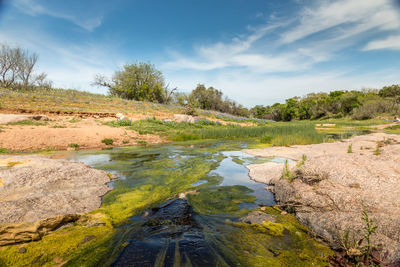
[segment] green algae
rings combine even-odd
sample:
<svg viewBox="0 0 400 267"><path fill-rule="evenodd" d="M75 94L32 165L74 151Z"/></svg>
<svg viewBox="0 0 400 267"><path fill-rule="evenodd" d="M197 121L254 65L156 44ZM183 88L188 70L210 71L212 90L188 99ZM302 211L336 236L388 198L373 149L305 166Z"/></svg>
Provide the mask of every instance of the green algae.
<svg viewBox="0 0 400 267"><path fill-rule="evenodd" d="M223 214L236 218L247 212L239 204L255 202L256 197L251 194L252 190L244 186L218 186L223 178L211 173L225 157L220 151L238 150L245 147L245 143L237 142L187 142L166 146L151 146L144 148L128 147L102 151L78 152L79 157L92 156L108 156L98 162L91 162L95 167L120 176L121 178L112 182L113 190L104 196L102 206L89 214L106 224L101 226L88 227L80 223L68 228L54 232L40 240L22 245L27 248L27 253L18 253L21 244L0 248L0 266L53 266L62 262L66 262L65 266L109 266L124 247L130 230L125 229L123 225L129 222L130 216L139 215L146 210L176 196L182 192L196 190L196 194L189 194L187 197L194 210L201 216L219 216ZM239 263L243 266L306 266L311 263L319 267L329 253L329 249L320 245L307 234L307 229L300 225L292 215L283 216L278 208L267 208L266 212L276 215L277 219L275 223L267 222L263 225L250 225L238 223L224 223L216 230L209 230L207 237L215 246L222 263L228 258L230 263ZM97 237L86 243L82 242L87 235ZM192 185L201 179L209 182L198 186ZM253 160L246 158L242 165ZM173 151L179 150L179 154ZM293 263L301 265L289 265ZM280 255L275 256L274 252Z"/></svg>
<svg viewBox="0 0 400 267"><path fill-rule="evenodd" d="M71 259L79 255L88 250L95 250L98 257L101 253L106 253L105 247L112 236L114 231L113 227L107 226L99 226L89 227L78 225L62 230L56 231L49 235L43 237L41 240L20 245L20 244L4 247L0 249L0 266L53 266L57 263L63 262ZM95 239L85 243L83 243L85 236L89 236L92 235L96 237ZM83 258L80 266L93 266L89 260L87 265ZM18 253L21 247L26 249L26 253Z"/></svg>
<svg viewBox="0 0 400 267"><path fill-rule="evenodd" d="M325 266L329 265L327 258L334 253L328 247L321 244L314 240L308 233L308 229L298 223L294 216L289 214L285 215L281 215L279 211L269 206L265 212L276 216L276 222L265 222L261 225L241 223L229 223L235 228L230 230L222 242L231 252L238 257L238 261L244 266Z"/></svg>
<svg viewBox="0 0 400 267"><path fill-rule="evenodd" d="M209 187L199 190L197 194L193 194L188 196L189 202L196 212L200 214L227 214L225 213L233 214L238 212L245 213L245 210L241 210L239 204L246 202L254 202L256 199L256 197L248 194L254 191L244 186L237 185L235 186L229 186Z"/></svg>

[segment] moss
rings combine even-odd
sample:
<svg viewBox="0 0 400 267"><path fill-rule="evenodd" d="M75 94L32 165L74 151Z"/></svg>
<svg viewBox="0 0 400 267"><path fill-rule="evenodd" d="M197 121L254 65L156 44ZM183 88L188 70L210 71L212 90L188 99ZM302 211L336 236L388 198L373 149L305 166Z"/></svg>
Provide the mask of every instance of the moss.
<svg viewBox="0 0 400 267"><path fill-rule="evenodd" d="M277 236L284 236L284 234L283 234L285 229L283 225L278 223L274 223L270 221L263 221L262 226L266 228L267 229L269 234Z"/></svg>
<svg viewBox="0 0 400 267"><path fill-rule="evenodd" d="M308 233L307 229L298 223L294 216L290 215L282 215L279 209L272 207L267 207L266 213L274 214L278 222L263 222L263 225L240 223L228 223L227 227L233 226L235 229L230 229L226 239L222 239L222 244L231 250L232 255L237 255L240 263L245 266L328 266L328 257L334 253L327 247L314 240Z"/></svg>
<svg viewBox="0 0 400 267"><path fill-rule="evenodd" d="M7 165L8 167L12 167L19 164L23 164L23 162L8 162Z"/></svg>
<svg viewBox="0 0 400 267"><path fill-rule="evenodd" d="M251 190L243 186L215 186L221 182L221 177L209 173L226 157L219 150L236 150L245 146L242 142L210 142L199 141L191 143L180 143L173 146L149 146L145 149L136 147L130 148L120 148L104 151L79 152L74 155L87 155L106 154L110 162L103 161L95 166L110 172L116 172L124 178L113 181L114 190L104 196L102 207L90 213L95 219L107 223L102 226L88 227L80 224L54 232L39 241L23 244L27 249L27 253L18 253L20 245L10 246L0 249L0 264L14 266L52 266L61 262L68 262L63 266L89 266L110 265L126 243L127 230L123 227L116 227L126 222L131 216L136 215L183 192L196 188L198 194L189 195L188 198L195 211L206 217L216 214L223 214L232 217L238 217L247 211L240 209L240 203L254 201L256 197L251 195ZM322 262L319 252L325 253L325 247L318 248L316 243L307 235L307 231L290 215L283 216L280 209L267 206L265 212L276 215L277 221L273 224L250 226L246 224L223 224L221 229L204 232L207 236L226 257L245 266L289 266L287 262L303 261L307 263ZM206 180L209 182L196 187L192 185L199 180ZM85 243L82 242L85 236L93 236L97 237ZM180 149L179 153L171 153L171 149ZM277 258L272 251L280 253Z"/></svg>
<svg viewBox="0 0 400 267"><path fill-rule="evenodd" d="M193 195L189 195L188 198L189 202L193 207L195 211L201 214L222 214L227 213L231 214L235 213L240 212L240 208L239 204L246 202L254 202L256 199L256 197L248 194L253 191L244 186L235 185L237 186L234 186L207 187L203 189L199 190L199 194Z"/></svg>
<svg viewBox="0 0 400 267"><path fill-rule="evenodd" d="M85 226L77 226L57 231L44 237L43 236L42 240L21 245L15 245L2 248L0 254L0 262L7 266L54 266L57 261L67 261L75 257L80 254L85 250L91 250L96 248L96 253L101 254L99 247L104 246L112 236L114 230L110 227L106 226L87 227ZM85 243L82 242L85 237L90 235L96 236L95 239ZM22 246L26 248L26 253L19 253L19 248ZM90 266L90 264L86 265L83 260L81 266Z"/></svg>

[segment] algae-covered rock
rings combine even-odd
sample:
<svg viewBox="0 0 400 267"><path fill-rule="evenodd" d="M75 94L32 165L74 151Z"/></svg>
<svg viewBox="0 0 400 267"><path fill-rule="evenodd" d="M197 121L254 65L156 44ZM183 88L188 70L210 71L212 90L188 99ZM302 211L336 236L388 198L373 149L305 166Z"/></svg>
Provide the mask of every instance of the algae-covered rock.
<svg viewBox="0 0 400 267"><path fill-rule="evenodd" d="M231 254L236 254L245 266L326 266L329 264L328 257L334 254L329 247L319 243L310 236L307 229L299 223L293 215L282 215L280 209L273 207L266 207L265 211L261 211L253 212L252 215L262 218L266 215L274 217L275 222L269 221L264 221L260 223L248 224L250 223L237 222L229 223L235 227L226 238L223 243L232 250Z"/></svg>
<svg viewBox="0 0 400 267"><path fill-rule="evenodd" d="M33 241L38 240L43 236L55 229L67 223L77 221L80 217L80 215L74 214L70 214L66 215L59 215L55 217L42 220L38 221L34 223L24 223L4 224L0 224L0 246L17 243Z"/></svg>

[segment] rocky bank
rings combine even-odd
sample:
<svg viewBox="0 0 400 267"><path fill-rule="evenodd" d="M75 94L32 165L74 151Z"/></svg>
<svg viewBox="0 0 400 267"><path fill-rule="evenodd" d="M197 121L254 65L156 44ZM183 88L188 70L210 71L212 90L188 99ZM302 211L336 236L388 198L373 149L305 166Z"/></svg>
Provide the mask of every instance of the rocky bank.
<svg viewBox="0 0 400 267"><path fill-rule="evenodd" d="M251 178L257 181L269 184L276 197L276 201L283 206L291 207L299 221L307 226L318 236L322 238L335 248L340 248L345 231L349 230L357 235L357 231L363 232L364 223L361 219L363 208L367 211L370 217L376 220L378 228L372 239L374 244L381 244L388 253L388 261L400 261L400 136L380 133L354 137L350 139L336 142L311 145L286 147L272 147L245 151L248 153L264 157L284 157L298 162L289 165L293 178L292 182L282 176L284 164L274 163L268 163L248 166Z"/></svg>
<svg viewBox="0 0 400 267"><path fill-rule="evenodd" d="M107 184L111 178L107 172L94 169L85 164L61 159L52 159L42 155L16 156L6 155L0 157L0 246L14 243L37 240L50 231L58 228L67 223L80 219L80 214L89 212L101 206L101 197L111 189Z"/></svg>

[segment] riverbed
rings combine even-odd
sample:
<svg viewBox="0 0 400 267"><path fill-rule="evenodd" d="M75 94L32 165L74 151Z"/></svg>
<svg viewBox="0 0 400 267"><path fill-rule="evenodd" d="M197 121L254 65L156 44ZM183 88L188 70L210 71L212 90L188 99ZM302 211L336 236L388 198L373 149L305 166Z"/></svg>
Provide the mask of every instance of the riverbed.
<svg viewBox="0 0 400 267"><path fill-rule="evenodd" d="M282 227L282 232L278 234L269 229L240 222L240 218L245 216L250 212L265 206L272 207L275 203L273 194L264 188L268 185L250 180L246 166L250 164L268 162L284 162L284 158L263 158L247 154L240 150L247 148L247 143L229 142L192 142L153 146L114 148L109 150L76 152L70 155L70 159L83 162L95 168L105 170L119 177L108 185L114 189L103 198L102 210L114 220L117 230L110 243L113 247L100 265L127 266L249 266L268 264L268 266L288 266L296 262L296 266L323 265L330 250L308 237L307 230L297 223L291 215L282 216L278 209L268 208L263 210L271 214L274 223ZM136 197L132 202L133 192L140 192L143 199ZM134 215L124 219L124 214Z"/></svg>

